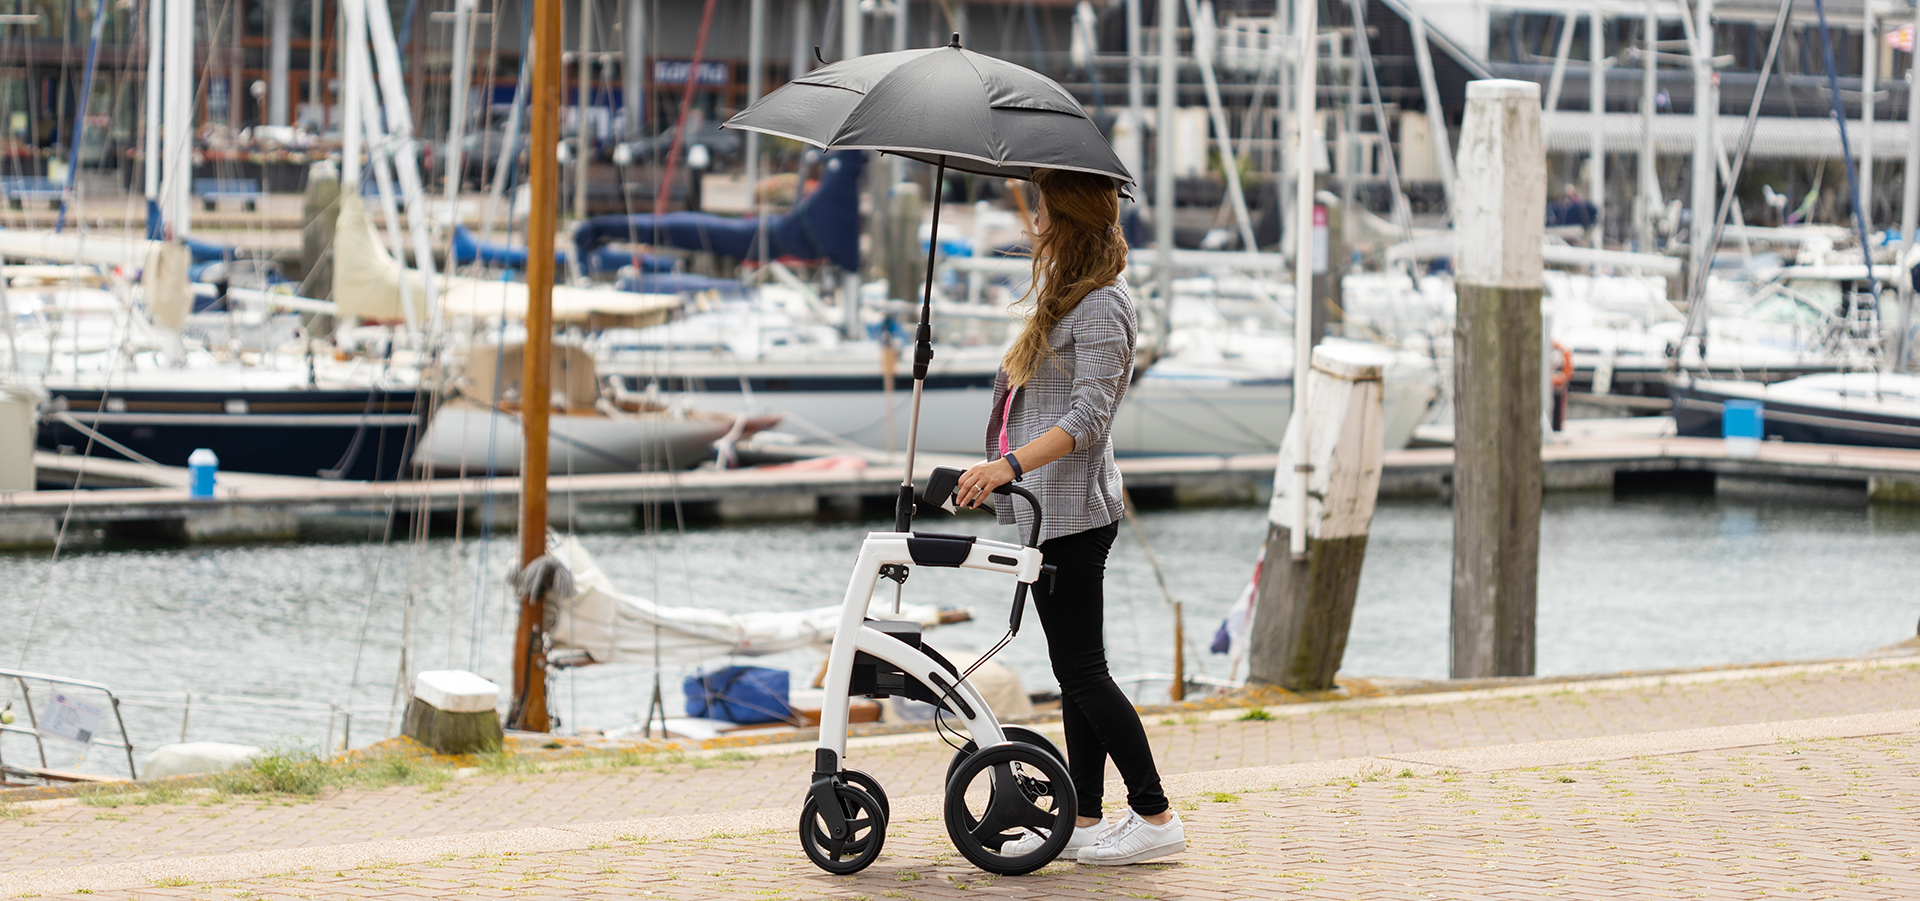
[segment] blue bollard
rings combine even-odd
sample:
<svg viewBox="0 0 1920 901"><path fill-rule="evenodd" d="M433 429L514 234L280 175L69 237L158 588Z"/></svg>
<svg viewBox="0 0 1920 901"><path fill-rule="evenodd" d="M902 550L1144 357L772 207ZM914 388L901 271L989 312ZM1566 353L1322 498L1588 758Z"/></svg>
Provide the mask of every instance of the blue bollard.
<svg viewBox="0 0 1920 901"><path fill-rule="evenodd" d="M211 449L201 448L193 451L188 460L190 496L196 498L214 498L218 469L218 457Z"/></svg>
<svg viewBox="0 0 1920 901"><path fill-rule="evenodd" d="M1722 430L1726 443L1728 455L1732 457L1751 458L1755 456L1764 437L1764 405L1761 401L1728 399L1724 404Z"/></svg>

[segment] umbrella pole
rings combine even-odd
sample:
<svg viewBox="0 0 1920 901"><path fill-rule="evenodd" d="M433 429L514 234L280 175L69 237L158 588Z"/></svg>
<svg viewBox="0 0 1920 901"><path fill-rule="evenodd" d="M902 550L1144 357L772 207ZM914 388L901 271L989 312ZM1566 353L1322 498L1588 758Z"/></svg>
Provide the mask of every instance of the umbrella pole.
<svg viewBox="0 0 1920 901"><path fill-rule="evenodd" d="M916 330L913 364L913 380L909 433L903 477L896 506L895 532L910 532L914 512L913 489L914 464L924 382L933 356L930 322L930 303L940 211L943 197L944 157L940 159L933 184L933 209L922 305Z"/></svg>

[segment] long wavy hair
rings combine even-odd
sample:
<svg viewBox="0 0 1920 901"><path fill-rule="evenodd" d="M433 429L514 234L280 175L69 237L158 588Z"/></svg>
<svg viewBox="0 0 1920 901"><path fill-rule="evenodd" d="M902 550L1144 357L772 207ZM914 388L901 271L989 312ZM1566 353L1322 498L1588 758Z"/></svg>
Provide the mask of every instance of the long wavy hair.
<svg viewBox="0 0 1920 901"><path fill-rule="evenodd" d="M1032 236L1032 288L1024 301L1032 299L1032 311L1002 361L1012 386L1024 385L1035 375L1042 359L1053 354L1048 338L1053 328L1092 291L1114 282L1127 266L1127 246L1118 223L1117 185L1107 177L1072 170L1037 170L1032 178L1045 204L1049 221L1046 229Z"/></svg>

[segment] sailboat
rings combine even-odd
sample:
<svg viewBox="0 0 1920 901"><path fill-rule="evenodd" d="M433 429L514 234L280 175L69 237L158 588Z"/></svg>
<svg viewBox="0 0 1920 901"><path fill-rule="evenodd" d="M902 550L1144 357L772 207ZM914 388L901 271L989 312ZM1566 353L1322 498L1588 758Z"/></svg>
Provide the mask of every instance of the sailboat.
<svg viewBox="0 0 1920 901"><path fill-rule="evenodd" d="M554 347L552 408L549 413L548 470L551 474L582 474L688 469L709 459L715 442L738 429L738 439L777 423L777 417L745 417L633 403L628 410L606 393L589 354L575 345ZM414 462L430 473L447 474L482 472L518 473L523 456L519 422L524 406L523 374L526 345L492 345L472 344L458 356L459 371L444 402L437 409L414 454Z"/></svg>

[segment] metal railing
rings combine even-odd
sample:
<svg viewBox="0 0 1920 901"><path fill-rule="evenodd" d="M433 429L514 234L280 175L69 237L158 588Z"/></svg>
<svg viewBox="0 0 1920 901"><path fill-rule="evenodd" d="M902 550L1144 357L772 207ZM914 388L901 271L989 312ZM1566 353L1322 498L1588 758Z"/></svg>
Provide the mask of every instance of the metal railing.
<svg viewBox="0 0 1920 901"><path fill-rule="evenodd" d="M26 735L33 738L40 762L40 771L26 770L8 766L0 755L0 772L46 778L45 770L49 768L43 734L40 729L40 715L34 706L28 681L86 689L104 694L109 702L120 737L120 741L108 741L89 735L86 744L120 749L125 753L130 778L138 778L133 749L121 712L119 699L111 689L100 683L32 672L0 669L0 679L10 679L19 686L28 721L27 725L11 724L0 724L0 732Z"/></svg>

